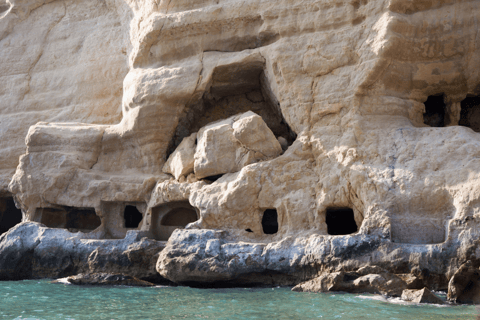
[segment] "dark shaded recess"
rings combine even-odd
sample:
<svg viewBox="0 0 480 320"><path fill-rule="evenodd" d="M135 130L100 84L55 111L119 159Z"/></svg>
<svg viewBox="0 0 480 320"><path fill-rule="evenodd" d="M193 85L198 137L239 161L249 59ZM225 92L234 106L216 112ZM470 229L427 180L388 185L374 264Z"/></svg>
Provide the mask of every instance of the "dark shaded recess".
<svg viewBox="0 0 480 320"><path fill-rule="evenodd" d="M219 67L215 70L209 92L206 92L200 100L187 105L182 113L174 135L167 151L167 157L171 154L184 138L195 132L207 124L249 111L252 111L261 116L268 126L277 137L281 136L286 139L290 146L296 138L296 134L291 129L284 119L278 102L268 86L263 70L263 63L253 63L249 65L231 65Z"/></svg>
<svg viewBox="0 0 480 320"><path fill-rule="evenodd" d="M220 175L216 175L203 178L204 180L208 180L214 182L216 181L224 175L222 174L218 174Z"/></svg>
<svg viewBox="0 0 480 320"><path fill-rule="evenodd" d="M424 123L432 127L445 127L445 115L446 105L444 101L444 94L439 95L429 96L427 100L424 104L425 104Z"/></svg>
<svg viewBox="0 0 480 320"><path fill-rule="evenodd" d="M459 125L469 127L476 132L480 132L480 96L472 96L468 97L461 102L461 112L460 116Z"/></svg>
<svg viewBox="0 0 480 320"><path fill-rule="evenodd" d="M6 198L0 199L0 235L6 232L13 227L22 221L22 213L20 209L16 208L13 197Z"/></svg>
<svg viewBox="0 0 480 320"><path fill-rule="evenodd" d="M244 230L247 232L252 233L253 231L249 228Z"/></svg>
<svg viewBox="0 0 480 320"><path fill-rule="evenodd" d="M143 216L141 212L140 213L136 207L137 206L128 205L125 207L124 214L125 228L138 228L139 225L143 218Z"/></svg>
<svg viewBox="0 0 480 320"><path fill-rule="evenodd" d="M354 216L354 211L350 208L329 208L326 213L326 217L327 229L329 235L345 235L352 234L358 231L358 228L355 221Z"/></svg>
<svg viewBox="0 0 480 320"><path fill-rule="evenodd" d="M266 234L274 234L278 232L278 217L277 210L275 209L266 209L264 213L262 219L262 224L263 232Z"/></svg>
<svg viewBox="0 0 480 320"><path fill-rule="evenodd" d="M101 222L100 218L96 214L95 209L85 209L71 208L67 214L66 219L66 229L70 229L93 230L100 226Z"/></svg>
<svg viewBox="0 0 480 320"><path fill-rule="evenodd" d="M97 229L101 224L101 219L97 216L94 208L62 207L64 208L40 208L41 212L41 220L40 222L50 228L63 228L71 230L91 231Z"/></svg>
<svg viewBox="0 0 480 320"><path fill-rule="evenodd" d="M168 226L181 226L185 227L188 224L197 221L197 215L195 209L193 208L178 207L171 210L163 217L161 221L161 225Z"/></svg>

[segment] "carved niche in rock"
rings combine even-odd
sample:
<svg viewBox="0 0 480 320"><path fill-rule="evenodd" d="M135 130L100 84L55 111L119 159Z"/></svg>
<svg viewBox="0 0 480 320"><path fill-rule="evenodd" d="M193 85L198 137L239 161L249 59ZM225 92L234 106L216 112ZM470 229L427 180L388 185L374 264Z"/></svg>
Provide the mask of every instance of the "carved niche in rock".
<svg viewBox="0 0 480 320"><path fill-rule="evenodd" d="M50 228L63 228L73 232L79 231L87 233L93 231L101 225L101 220L97 215L94 208L85 208L63 207L59 207L57 208L37 208L36 213L37 219L43 224Z"/></svg>
<svg viewBox="0 0 480 320"><path fill-rule="evenodd" d="M186 227L190 223L195 222L198 218L198 214L197 209L190 205L188 201L181 201L179 202L174 202L168 203L152 208L152 217L151 228L150 230L156 240L167 241L175 229Z"/></svg>

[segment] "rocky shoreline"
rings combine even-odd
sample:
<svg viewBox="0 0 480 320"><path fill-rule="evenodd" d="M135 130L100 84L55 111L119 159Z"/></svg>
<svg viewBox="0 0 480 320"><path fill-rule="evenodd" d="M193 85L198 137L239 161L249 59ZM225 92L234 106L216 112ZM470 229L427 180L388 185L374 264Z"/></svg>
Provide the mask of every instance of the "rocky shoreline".
<svg viewBox="0 0 480 320"><path fill-rule="evenodd" d="M452 303L480 303L480 261L467 261L458 268L444 262L451 261L441 249L422 252L424 261L444 261L443 266L439 263L428 265L430 269L420 260L410 259L410 264L399 264L399 246L392 250L387 261L382 258L374 260L379 250L390 250L380 241L376 244L369 238L364 237L339 244L331 242L329 252L317 251L327 245L318 246L318 241L322 238L313 236L300 242L294 239L269 244L229 242L227 232L212 230L180 229L174 232L168 242L152 240L142 236L140 232L130 231L123 240L83 240L80 234L48 228L38 223L28 222L18 225L0 237L0 256L5 257L0 262L0 280L14 280L70 277L69 283L85 284L133 285L150 283L199 287L279 286L294 286L292 290L299 292L319 292L340 291L354 293L371 293L401 298L406 301L438 303L431 291L448 291L448 300ZM418 250L409 252L403 247L403 253L414 257ZM467 254L477 246L468 247L460 254ZM113 276L105 280L108 274L119 274L117 281ZM436 259L440 254L444 260ZM459 252L453 252L457 258Z"/></svg>

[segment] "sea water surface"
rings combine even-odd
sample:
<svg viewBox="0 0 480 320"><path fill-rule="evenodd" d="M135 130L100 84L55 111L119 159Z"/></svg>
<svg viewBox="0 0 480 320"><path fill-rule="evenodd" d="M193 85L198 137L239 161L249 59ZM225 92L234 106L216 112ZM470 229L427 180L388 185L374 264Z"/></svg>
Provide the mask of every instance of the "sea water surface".
<svg viewBox="0 0 480 320"><path fill-rule="evenodd" d="M29 280L0 282L0 319L476 319L478 312L474 306L459 305L451 306L406 304L394 299L388 300L380 296L337 293L324 293L320 294L291 292L290 288L241 288L219 289L201 289L185 287L152 287L146 288L121 286L99 287L77 286L51 283L47 280Z"/></svg>

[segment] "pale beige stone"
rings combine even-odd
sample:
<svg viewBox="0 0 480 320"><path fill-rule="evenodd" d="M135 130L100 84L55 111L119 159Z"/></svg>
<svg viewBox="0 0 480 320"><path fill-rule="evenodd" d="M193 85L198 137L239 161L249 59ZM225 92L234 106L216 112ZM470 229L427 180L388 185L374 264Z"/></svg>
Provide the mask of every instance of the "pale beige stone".
<svg viewBox="0 0 480 320"><path fill-rule="evenodd" d="M428 288L424 288L419 290L411 289L405 289L402 293L402 294L401 298L406 301L410 301L416 303L423 303L440 304L444 304L443 300L430 291Z"/></svg>
<svg viewBox="0 0 480 320"><path fill-rule="evenodd" d="M476 20L480 13L478 2L442 0L308 1L162 1L106 0L70 1L10 0L0 8L0 196L14 196L28 221L36 221L44 209L71 207L92 209L103 222L96 232L81 237L122 238L127 234L122 212L128 204L140 209L143 220L136 229L151 235L154 209L175 201L198 209L198 220L187 229L173 233L159 261L159 271L175 281L241 280L275 271L296 283L315 276L321 268L353 270L372 263L406 275L414 266L425 272L422 281L444 289L465 258L479 263L480 185L478 111L461 112L462 101L468 96L479 94L480 62ZM198 135L198 175L172 176L163 172L168 151L202 127ZM266 145L265 153L240 142L264 143L243 129L260 124L257 117L234 122L225 120L251 110L260 116L280 142ZM327 213L330 208L351 208L357 232L346 235L328 235ZM423 123L426 99L444 93L446 127L431 127ZM263 231L262 220L265 210L277 210L278 232L271 235ZM216 240L225 242L218 249L226 256L214 257L201 250L211 240L208 252L214 252ZM359 282L383 284L395 280L376 274ZM471 128L459 125L462 114L468 115ZM228 173L216 181L198 179ZM224 230L226 235L211 235L208 230ZM189 234L198 236L195 243L188 242ZM192 271L187 267L193 260L198 268ZM218 151L212 142L222 145Z"/></svg>
<svg viewBox="0 0 480 320"><path fill-rule="evenodd" d="M198 142L195 154L195 158L194 171L197 178L201 178L223 174L236 172L245 166L260 161L281 155L282 149L278 141L261 117L252 112L248 112L244 114L237 115L222 121L210 124L200 130L198 134Z"/></svg>
<svg viewBox="0 0 480 320"><path fill-rule="evenodd" d="M188 137L186 137L169 157L163 168L163 172L172 174L177 180L182 176L187 176L194 171L194 158L196 147L196 133L194 133Z"/></svg>

